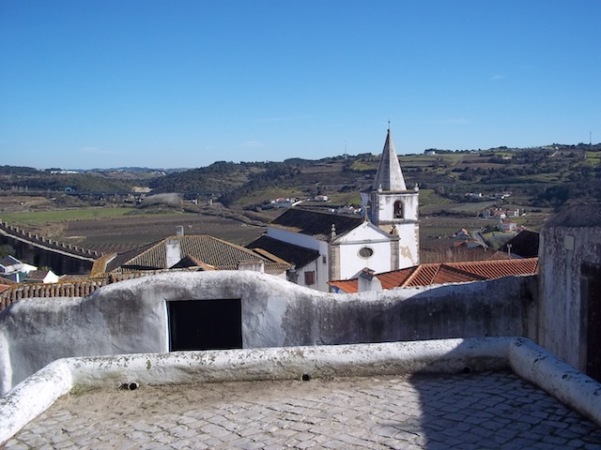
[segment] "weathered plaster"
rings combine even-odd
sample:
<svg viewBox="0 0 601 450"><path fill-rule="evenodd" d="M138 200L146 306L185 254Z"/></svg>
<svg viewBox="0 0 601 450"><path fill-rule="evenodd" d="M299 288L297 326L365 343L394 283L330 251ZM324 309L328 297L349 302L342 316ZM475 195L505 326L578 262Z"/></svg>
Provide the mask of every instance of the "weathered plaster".
<svg viewBox="0 0 601 450"><path fill-rule="evenodd" d="M590 226L553 223L543 229L540 236L540 259L541 263L539 279L540 284L539 335L538 342L546 348L580 370L586 371L586 339L583 339L583 305L581 295L581 271L583 263L601 264L601 223L597 226Z"/></svg>
<svg viewBox="0 0 601 450"><path fill-rule="evenodd" d="M329 294L301 287L269 275L240 271L216 271L191 273L170 273L112 284L103 288L86 298L64 299L31 299L19 302L0 314L0 358L0 379L3 392L54 360L65 357L107 355L130 353L161 353L169 351L167 301L197 301L219 299L240 299L242 311L242 336L243 348L400 341L424 339L495 336L537 336L531 326L532 309L535 302L533 277L520 277L458 285L439 286L428 289L414 288L356 294Z"/></svg>

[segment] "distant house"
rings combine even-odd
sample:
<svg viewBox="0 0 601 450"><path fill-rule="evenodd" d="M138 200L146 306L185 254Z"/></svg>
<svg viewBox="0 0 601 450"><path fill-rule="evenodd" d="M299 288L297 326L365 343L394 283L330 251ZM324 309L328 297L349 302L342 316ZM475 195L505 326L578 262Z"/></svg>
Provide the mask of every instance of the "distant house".
<svg viewBox="0 0 601 450"><path fill-rule="evenodd" d="M516 232L517 230L517 224L514 222L504 220L503 219L498 226L499 230L503 232Z"/></svg>
<svg viewBox="0 0 601 450"><path fill-rule="evenodd" d="M52 272L51 270L47 269L40 269L29 272L24 282L31 283L41 283L45 284L52 283L56 283L59 281L60 277Z"/></svg>
<svg viewBox="0 0 601 450"><path fill-rule="evenodd" d="M143 272L166 270L194 270L199 271L222 270L252 270L285 277L290 264L277 257L266 252L256 252L248 249L208 235L175 235L151 244L121 253L106 255L96 261L92 270L92 275L97 276L108 273Z"/></svg>
<svg viewBox="0 0 601 450"><path fill-rule="evenodd" d="M277 198L279 199L271 200L270 205L272 208L277 209L286 209L291 207L298 203L298 199L292 198Z"/></svg>
<svg viewBox="0 0 601 450"><path fill-rule="evenodd" d="M37 267L24 263L10 255L0 259L0 276L14 282L23 282L27 277L27 273L37 270Z"/></svg>

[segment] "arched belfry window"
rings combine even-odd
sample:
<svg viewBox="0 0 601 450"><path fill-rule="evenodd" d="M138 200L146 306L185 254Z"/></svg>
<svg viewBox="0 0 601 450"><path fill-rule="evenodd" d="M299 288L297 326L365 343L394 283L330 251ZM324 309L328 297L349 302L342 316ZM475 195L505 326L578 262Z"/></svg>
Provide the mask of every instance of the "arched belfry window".
<svg viewBox="0 0 601 450"><path fill-rule="evenodd" d="M400 219L404 218L403 213L403 205L401 201L396 201L394 204L394 218L396 219Z"/></svg>

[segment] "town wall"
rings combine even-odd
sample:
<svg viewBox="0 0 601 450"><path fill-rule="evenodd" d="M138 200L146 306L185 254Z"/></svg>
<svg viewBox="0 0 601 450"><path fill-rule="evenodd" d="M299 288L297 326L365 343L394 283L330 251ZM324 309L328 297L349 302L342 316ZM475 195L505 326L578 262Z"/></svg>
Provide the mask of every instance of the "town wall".
<svg viewBox="0 0 601 450"><path fill-rule="evenodd" d="M240 271L218 271L189 273L169 273L111 284L84 298L23 299L0 313L0 389L3 394L16 384L54 360L65 357L144 353L162 353L170 351L168 301L239 300L241 305L242 348L247 348L366 343L432 339L507 336L535 337L537 312L536 279L532 277L516 277L457 285L446 285L427 288L414 288L356 294L328 294L297 286L269 275Z"/></svg>
<svg viewBox="0 0 601 450"><path fill-rule="evenodd" d="M86 274L91 270L94 260L100 256L97 252L88 250L75 246L39 236L10 225L0 220L0 244L9 244L15 251L14 256L20 260L28 263L37 267L48 267L55 273L60 275L69 274Z"/></svg>

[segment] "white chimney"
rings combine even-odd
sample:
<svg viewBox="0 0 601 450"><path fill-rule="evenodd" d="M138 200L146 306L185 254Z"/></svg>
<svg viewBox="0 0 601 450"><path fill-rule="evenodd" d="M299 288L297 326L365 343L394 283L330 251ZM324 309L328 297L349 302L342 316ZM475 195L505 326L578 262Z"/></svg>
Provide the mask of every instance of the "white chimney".
<svg viewBox="0 0 601 450"><path fill-rule="evenodd" d="M167 239L165 244L166 252L166 267L167 269L172 267L176 264L182 259L181 252L181 244L179 239Z"/></svg>
<svg viewBox="0 0 601 450"><path fill-rule="evenodd" d="M358 277L358 292L377 292L382 291L382 287L381 283L375 275L374 271L368 268L364 268L361 272Z"/></svg>
<svg viewBox="0 0 601 450"><path fill-rule="evenodd" d="M238 264L238 270L246 270L264 273L264 262L260 260L249 260L245 261L240 261Z"/></svg>

